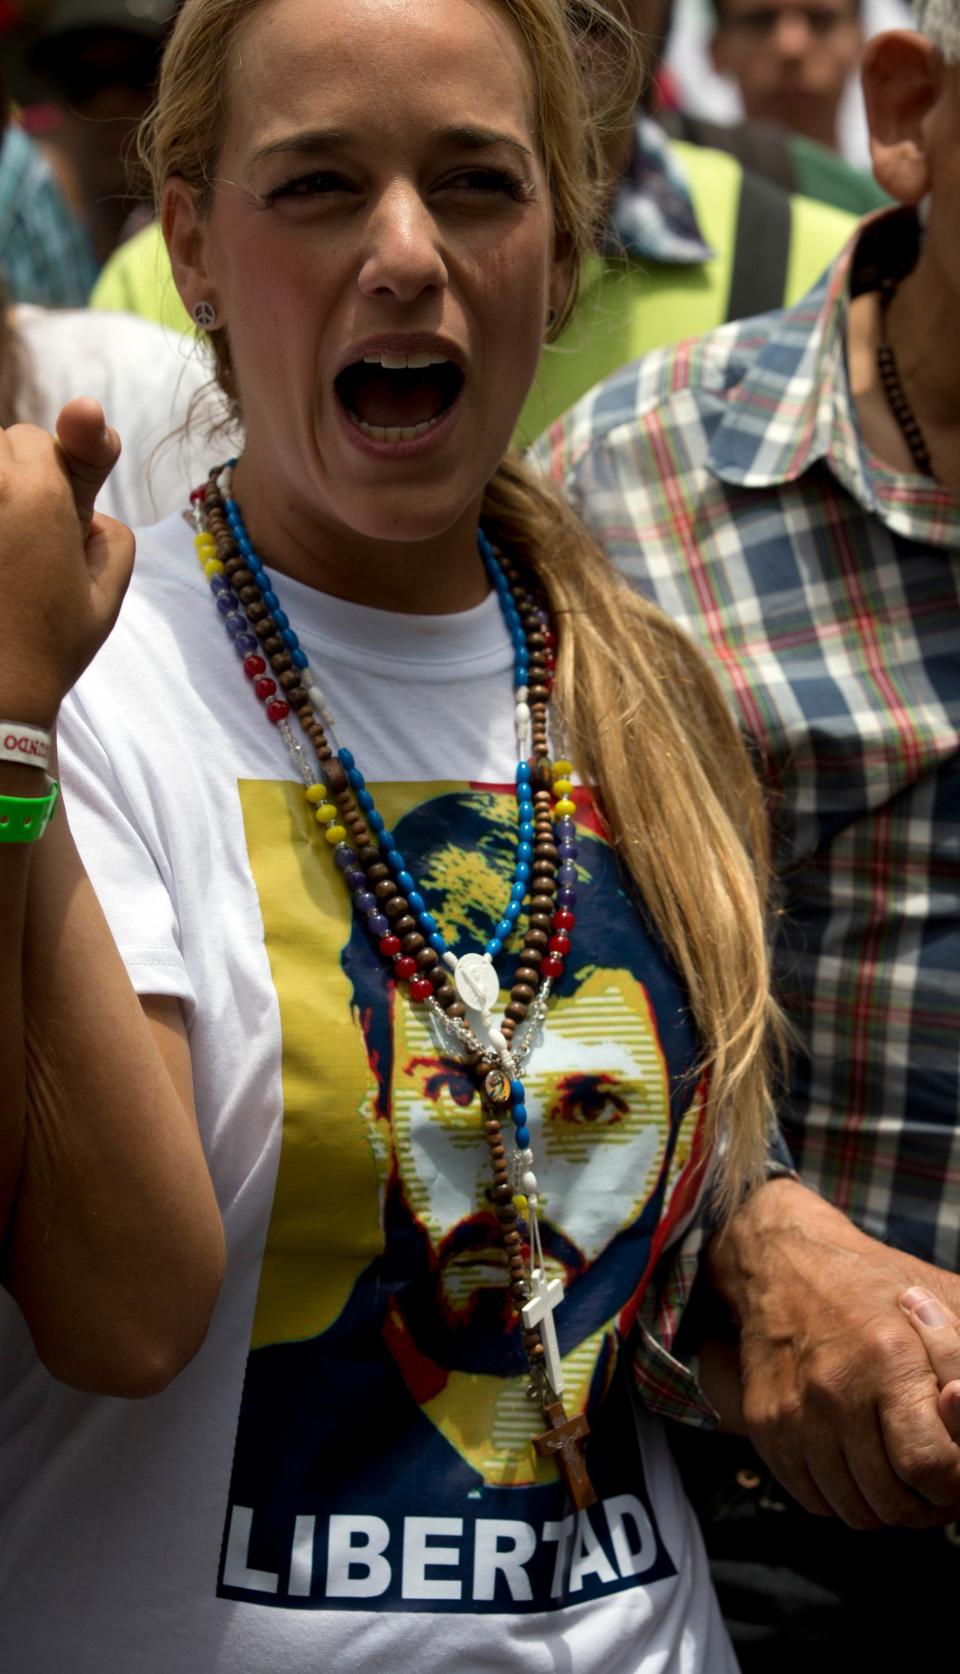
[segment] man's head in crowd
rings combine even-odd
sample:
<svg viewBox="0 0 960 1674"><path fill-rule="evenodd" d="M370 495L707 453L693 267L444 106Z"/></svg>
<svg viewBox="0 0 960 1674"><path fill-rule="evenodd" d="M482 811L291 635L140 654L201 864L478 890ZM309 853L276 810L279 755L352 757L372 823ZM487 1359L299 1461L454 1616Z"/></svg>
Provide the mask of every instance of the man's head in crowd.
<svg viewBox="0 0 960 1674"><path fill-rule="evenodd" d="M716 70L737 82L747 118L774 122L836 149L839 110L847 83L857 70L863 43L858 0L715 0L716 26L711 52Z"/></svg>
<svg viewBox="0 0 960 1674"><path fill-rule="evenodd" d="M29 55L29 68L44 96L60 108L60 125L46 137L57 158L57 171L66 196L93 238L99 259L104 260L120 234L129 206L130 186L128 164L134 133L149 106L166 31L176 10L174 0L55 0L38 32Z"/></svg>

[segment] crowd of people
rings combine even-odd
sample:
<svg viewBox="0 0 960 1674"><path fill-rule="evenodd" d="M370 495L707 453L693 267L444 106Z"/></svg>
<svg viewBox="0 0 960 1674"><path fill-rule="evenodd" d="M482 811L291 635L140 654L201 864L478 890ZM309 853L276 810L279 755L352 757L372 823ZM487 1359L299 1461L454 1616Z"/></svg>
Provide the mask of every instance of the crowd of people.
<svg viewBox="0 0 960 1674"><path fill-rule="evenodd" d="M0 1619L15 1674L245 1674L419 1667L427 1674L793 1674L933 1656L960 1549L960 900L959 453L955 339L960 83L959 0L915 0L912 25L868 38L851 0L721 0L713 22L713 61L740 84L746 120L727 131L677 110L663 66L670 0L7 0L0 20L0 577L16 607L0 678L0 1229ZM874 179L838 156L837 108L850 76L861 78Z"/></svg>

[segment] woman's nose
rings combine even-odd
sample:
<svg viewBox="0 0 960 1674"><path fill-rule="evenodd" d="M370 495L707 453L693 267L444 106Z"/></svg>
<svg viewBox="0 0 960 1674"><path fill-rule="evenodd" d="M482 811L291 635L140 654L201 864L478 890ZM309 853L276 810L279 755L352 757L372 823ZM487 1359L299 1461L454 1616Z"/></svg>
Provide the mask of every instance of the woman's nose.
<svg viewBox="0 0 960 1674"><path fill-rule="evenodd" d="M448 280L447 266L440 250L435 221L418 192L408 184L397 186L381 197L367 221L365 231L365 247L358 280L359 286L364 295L388 295L404 302L413 301L426 290L446 288Z"/></svg>

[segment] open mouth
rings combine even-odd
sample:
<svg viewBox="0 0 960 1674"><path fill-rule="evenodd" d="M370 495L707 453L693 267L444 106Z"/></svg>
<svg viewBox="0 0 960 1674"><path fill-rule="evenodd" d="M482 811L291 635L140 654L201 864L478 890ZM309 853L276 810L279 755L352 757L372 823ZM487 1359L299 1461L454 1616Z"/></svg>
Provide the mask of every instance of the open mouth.
<svg viewBox="0 0 960 1674"><path fill-rule="evenodd" d="M406 354L376 352L348 365L336 378L335 387L339 400L355 424L373 440L387 442L411 441L425 434L440 421L456 400L463 386L464 374L456 364L444 356L428 352Z"/></svg>

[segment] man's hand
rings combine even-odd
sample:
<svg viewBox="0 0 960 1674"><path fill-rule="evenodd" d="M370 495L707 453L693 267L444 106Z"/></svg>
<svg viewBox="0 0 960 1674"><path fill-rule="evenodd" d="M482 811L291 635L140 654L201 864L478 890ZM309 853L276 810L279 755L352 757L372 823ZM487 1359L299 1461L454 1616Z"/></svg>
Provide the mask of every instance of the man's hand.
<svg viewBox="0 0 960 1674"><path fill-rule="evenodd" d="M919 1286L914 1286L899 1297L899 1304L922 1340L940 1387L938 1406L943 1423L956 1441L960 1441L960 1320L934 1296Z"/></svg>
<svg viewBox="0 0 960 1674"><path fill-rule="evenodd" d="M708 1259L709 1277L739 1323L743 1419L755 1447L788 1491L810 1512L838 1516L855 1529L894 1524L922 1527L951 1522L960 1513L960 1446L951 1438L938 1405L940 1382L920 1330L898 1303L906 1290L918 1284L960 1309L960 1280L863 1235L841 1213L794 1180L774 1180L759 1189L712 1244Z"/></svg>

